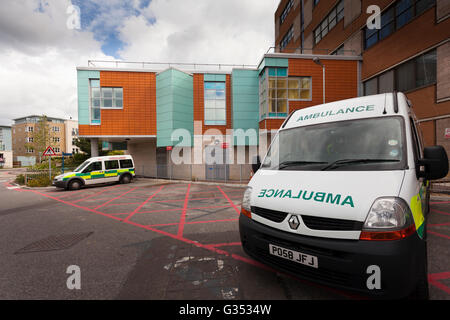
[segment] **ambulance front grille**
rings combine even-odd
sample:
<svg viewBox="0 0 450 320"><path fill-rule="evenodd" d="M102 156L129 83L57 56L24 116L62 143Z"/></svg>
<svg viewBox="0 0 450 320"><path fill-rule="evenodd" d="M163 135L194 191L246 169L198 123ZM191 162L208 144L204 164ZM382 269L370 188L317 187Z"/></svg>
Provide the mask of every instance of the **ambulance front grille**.
<svg viewBox="0 0 450 320"><path fill-rule="evenodd" d="M325 230L332 231L330 230L341 231L361 231L363 224L363 222L342 219L328 218L318 217L305 215L301 215L303 222L309 229L318 230ZM289 213L260 207L252 206L251 208L251 212L257 215L274 222L279 223L285 220Z"/></svg>
<svg viewBox="0 0 450 320"><path fill-rule="evenodd" d="M305 215L301 215L303 221L306 226L311 229L318 230L325 230L348 231L359 231L362 229L363 223L358 221L340 219L309 216Z"/></svg>
<svg viewBox="0 0 450 320"><path fill-rule="evenodd" d="M289 213L269 209L253 206L251 208L251 212L262 217L271 221L279 223L283 221Z"/></svg>

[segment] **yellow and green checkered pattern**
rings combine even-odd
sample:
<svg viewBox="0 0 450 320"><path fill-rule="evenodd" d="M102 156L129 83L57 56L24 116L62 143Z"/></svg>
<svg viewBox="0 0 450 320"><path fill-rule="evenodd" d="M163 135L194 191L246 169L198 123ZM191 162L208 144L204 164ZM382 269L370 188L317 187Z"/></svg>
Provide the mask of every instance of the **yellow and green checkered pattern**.
<svg viewBox="0 0 450 320"><path fill-rule="evenodd" d="M109 177L116 177L125 172L129 172L133 174L134 174L135 170L136 169L133 168L129 169L119 169L96 172L88 173L74 173L64 176L63 181L66 181L74 177L79 177L85 180L95 179Z"/></svg>

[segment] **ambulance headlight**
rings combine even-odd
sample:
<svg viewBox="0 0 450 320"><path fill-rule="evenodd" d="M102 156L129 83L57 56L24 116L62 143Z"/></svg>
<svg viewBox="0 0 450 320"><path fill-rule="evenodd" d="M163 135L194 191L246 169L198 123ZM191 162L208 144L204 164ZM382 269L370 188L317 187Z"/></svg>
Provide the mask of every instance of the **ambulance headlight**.
<svg viewBox="0 0 450 320"><path fill-rule="evenodd" d="M241 208L249 212L251 211L251 207L250 203L252 188L248 186L244 193Z"/></svg>
<svg viewBox="0 0 450 320"><path fill-rule="evenodd" d="M412 215L408 205L403 199L394 197L377 198L370 209L364 224L363 229L400 229L411 224L412 220Z"/></svg>

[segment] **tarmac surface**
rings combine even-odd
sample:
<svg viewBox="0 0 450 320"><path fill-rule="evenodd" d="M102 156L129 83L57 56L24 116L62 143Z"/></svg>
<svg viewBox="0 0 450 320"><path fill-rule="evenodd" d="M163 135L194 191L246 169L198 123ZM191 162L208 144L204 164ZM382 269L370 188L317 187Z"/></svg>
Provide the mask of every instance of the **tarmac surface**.
<svg viewBox="0 0 450 320"><path fill-rule="evenodd" d="M18 188L7 181L5 173L0 171L0 271L0 299L180 299L209 300L270 299L274 300L305 299L361 299L358 295L296 279L273 270L251 259L242 251L238 229L238 219L244 187L220 184L178 183L140 179L128 185L119 184L88 188L70 192L54 188L32 189ZM442 194L432 198L432 207L428 227L428 267L431 299L450 299L450 197ZM67 268L74 265L81 269L81 290L69 290Z"/></svg>

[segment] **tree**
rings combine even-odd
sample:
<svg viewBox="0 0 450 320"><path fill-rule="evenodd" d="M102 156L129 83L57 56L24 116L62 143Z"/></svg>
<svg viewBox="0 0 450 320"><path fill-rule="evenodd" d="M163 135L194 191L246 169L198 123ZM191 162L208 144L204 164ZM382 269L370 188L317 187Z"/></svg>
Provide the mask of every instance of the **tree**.
<svg viewBox="0 0 450 320"><path fill-rule="evenodd" d="M91 143L89 139L83 138L78 138L74 140L74 144L83 152L89 155L90 158L91 154ZM98 153L100 156L105 155L106 155L107 152L103 151L102 148L101 144L99 142L98 147Z"/></svg>
<svg viewBox="0 0 450 320"><path fill-rule="evenodd" d="M51 143L54 136L51 130L49 121L46 115L42 115L39 119L35 126L33 131L30 136L33 142L29 142L25 144L25 148L32 148L36 154L39 154L39 163L42 159L42 154Z"/></svg>

